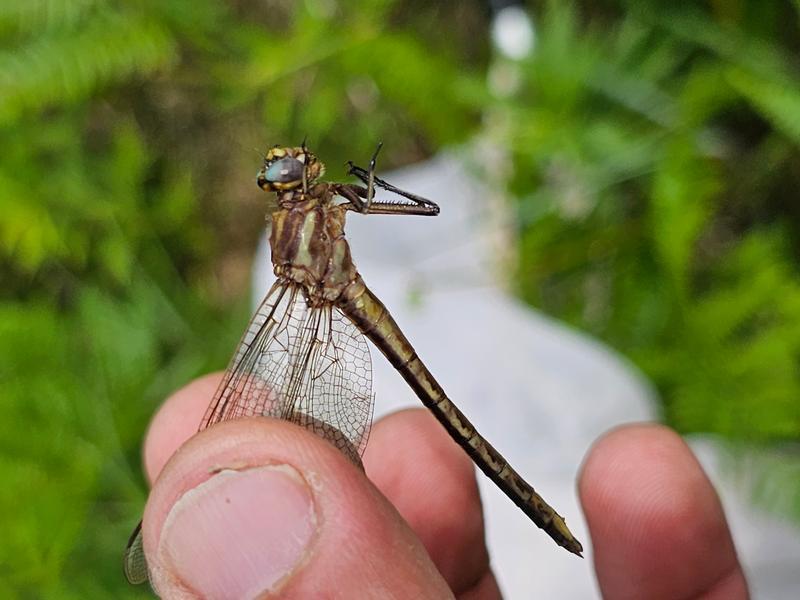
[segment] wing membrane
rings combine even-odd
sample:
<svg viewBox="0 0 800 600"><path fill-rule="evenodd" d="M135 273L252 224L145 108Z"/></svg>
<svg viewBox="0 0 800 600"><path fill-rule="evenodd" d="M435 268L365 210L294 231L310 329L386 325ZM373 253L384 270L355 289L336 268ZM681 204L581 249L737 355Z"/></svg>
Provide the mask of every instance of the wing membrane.
<svg viewBox="0 0 800 600"><path fill-rule="evenodd" d="M284 416L330 441L355 463L360 464L360 457L365 448L372 419L373 399L371 384L371 359L364 337L348 318L330 304L309 313L300 344L295 345L299 351L296 364L288 381L290 385L283 393L285 397L291 399L291 413Z"/></svg>
<svg viewBox="0 0 800 600"><path fill-rule="evenodd" d="M268 416L296 422L331 442L357 464L366 444L371 422L373 405L370 354L363 335L337 308L329 304L310 308L301 287L279 281L271 289L251 321L201 424L200 430L219 421L248 416Z"/></svg>
<svg viewBox="0 0 800 600"><path fill-rule="evenodd" d="M251 320L201 423L200 430L220 421L251 416L267 416L289 420L307 428L330 442L358 465L366 444L371 424L373 403L370 354L363 335L337 308L329 304L309 308L302 289L286 282L277 282L271 289ZM140 523L129 541L124 560L125 575L130 583L142 583L147 580L148 570L143 549Z"/></svg>
<svg viewBox="0 0 800 600"><path fill-rule="evenodd" d="M148 580L148 569L146 559L143 548L143 543L141 530L142 526L141 520L129 538L128 544L126 548L123 564L124 574L129 583L136 585L141 584Z"/></svg>

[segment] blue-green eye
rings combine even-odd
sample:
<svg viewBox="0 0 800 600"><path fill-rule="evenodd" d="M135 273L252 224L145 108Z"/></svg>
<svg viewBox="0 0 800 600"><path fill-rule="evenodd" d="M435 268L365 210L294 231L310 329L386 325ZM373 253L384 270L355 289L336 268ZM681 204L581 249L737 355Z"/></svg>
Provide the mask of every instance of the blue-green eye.
<svg viewBox="0 0 800 600"><path fill-rule="evenodd" d="M277 183L289 183L302 180L303 174L304 164L292 157L285 157L275 162L270 166L265 174L265 179L270 182Z"/></svg>

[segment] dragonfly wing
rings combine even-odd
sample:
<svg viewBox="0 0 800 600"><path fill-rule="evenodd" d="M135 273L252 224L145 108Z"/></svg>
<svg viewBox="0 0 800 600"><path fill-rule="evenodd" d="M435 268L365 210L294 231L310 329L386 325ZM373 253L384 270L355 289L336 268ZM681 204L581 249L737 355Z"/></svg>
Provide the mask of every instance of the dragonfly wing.
<svg viewBox="0 0 800 600"><path fill-rule="evenodd" d="M270 290L248 326L200 425L201 430L220 421L251 416L267 416L286 419L307 428L333 444L354 463L359 465L371 424L373 403L370 354L364 337L346 316L333 306L309 307L301 288L285 282L277 282ZM135 584L148 581L148 569L143 549L140 523L131 536L124 558L124 571L129 582Z"/></svg>
<svg viewBox="0 0 800 600"><path fill-rule="evenodd" d="M289 420L305 427L332 443L358 465L366 443L372 418L371 360L365 338L348 318L332 305L309 307L301 287L279 281L271 289L251 321L201 424L200 430L219 421L250 416L267 416Z"/></svg>
<svg viewBox="0 0 800 600"><path fill-rule="evenodd" d="M355 463L360 465L360 457L365 449L371 424L374 400L372 389L372 368L369 350L364 336L350 320L337 307L327 305L311 314L305 326L304 339L300 346L305 349L296 370L298 391L291 390L287 392L292 398L292 415L287 417L331 442Z"/></svg>
<svg viewBox="0 0 800 600"><path fill-rule="evenodd" d="M141 521L134 530L130 537L125 553L123 565L125 577L130 584L138 585L148 581L148 568L143 548L141 527L143 527Z"/></svg>
<svg viewBox="0 0 800 600"><path fill-rule="evenodd" d="M299 288L277 282L270 290L251 320L200 425L200 430L220 421L250 416L266 416L281 417L283 411L282 400L279 393L282 383L290 373L291 354L297 338L298 322L304 319L305 303Z"/></svg>
<svg viewBox="0 0 800 600"><path fill-rule="evenodd" d="M212 424L223 420L254 415L280 416L281 410L276 391L289 368L290 352L297 329L294 321L302 311L298 301L298 289L275 284L271 289L250 322L243 336L219 387L216 392L200 426L201 430ZM141 521L132 534L125 552L123 565L126 578L131 584L141 584L148 580L148 568L143 548Z"/></svg>

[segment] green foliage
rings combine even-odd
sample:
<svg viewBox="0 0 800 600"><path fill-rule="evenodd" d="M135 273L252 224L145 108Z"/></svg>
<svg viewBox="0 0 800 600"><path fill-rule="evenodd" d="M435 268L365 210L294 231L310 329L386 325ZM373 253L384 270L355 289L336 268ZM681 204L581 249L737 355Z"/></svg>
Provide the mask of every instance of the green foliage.
<svg viewBox="0 0 800 600"><path fill-rule="evenodd" d="M17 590L22 594L35 590L47 597L104 597L121 588L118 554L144 498L137 450L150 412L167 393L200 372L206 371L225 360L221 345L234 345L237 334L233 318L223 323L205 307L176 307L156 284L140 272L122 300L113 300L99 289L83 288L72 312L56 312L47 302L5 303L0 311L0 359L5 417L0 428L3 456L0 467L8 493L0 494L5 542L0 549L0 585L6 590ZM198 320L206 313L206 326L190 325L187 319ZM174 355L165 361L164 348L172 347Z"/></svg>
<svg viewBox="0 0 800 600"><path fill-rule="evenodd" d="M374 0L351 5L324 1L239 3L217 1L9 0L0 3L0 372L4 418L0 424L0 509L0 585L5 597L91 598L148 596L147 590L129 588L121 575L121 557L127 537L140 514L145 496L139 453L143 431L156 405L172 391L200 374L223 367L247 319L246 282L255 243L262 230L263 199L253 182L262 150L273 143L299 143L306 134L335 177L343 175L345 160L368 158L378 140L388 141L383 165L417 159L434 146L465 139L478 122L486 46L477 51L467 32L439 35L447 15L442 7L411 7L392 1Z"/></svg>
<svg viewBox="0 0 800 600"><path fill-rule="evenodd" d="M343 176L345 159L366 160L378 140L384 140L383 168L420 159L441 146L469 139L486 114L505 125L500 134L511 152L512 177L499 182L519 199L518 290L529 301L599 336L632 357L654 380L663 394L665 419L683 431L709 432L776 447L763 474L763 488L789 490L783 498L799 498L797 452L775 444L800 437L800 292L796 190L800 189L800 88L796 65L800 4L748 1L701 4L656 2L549 3L539 16L536 51L520 68L519 93L498 98L485 89L488 51L486 16L476 3L373 0L358 2L267 0L255 3L214 0L5 0L0 5L0 368L4 417L0 425L0 532L0 588L11 598L143 597L147 591L129 589L121 577L121 551L145 498L138 451L149 415L168 393L199 374L222 367L247 318L246 282L264 208L252 178L264 146L309 139L335 179Z"/></svg>
<svg viewBox="0 0 800 600"><path fill-rule="evenodd" d="M550 2L540 16L538 45L533 57L520 65L522 83L518 92L501 106L514 124L509 137L514 169L510 186L520 218L517 289L530 302L604 339L630 357L651 377L662 394L664 419L683 432L714 432L733 440L764 444L800 440L800 275L797 264L800 236L797 196L800 183L800 74L797 69L798 13L782 3L744 2L732 3L622 3L627 10L617 16L601 10L583 11L565 2ZM775 460L789 496L800 497L797 473L800 457L790 446Z"/></svg>

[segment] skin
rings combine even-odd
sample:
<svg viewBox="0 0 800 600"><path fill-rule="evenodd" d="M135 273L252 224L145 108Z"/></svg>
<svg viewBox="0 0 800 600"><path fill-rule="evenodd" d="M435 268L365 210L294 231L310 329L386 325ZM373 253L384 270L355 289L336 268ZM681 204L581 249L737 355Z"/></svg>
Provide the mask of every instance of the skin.
<svg viewBox="0 0 800 600"><path fill-rule="evenodd" d="M143 459L149 480L155 481L145 513L143 536L148 559L158 564L159 539L168 513L179 497L222 465L232 467L287 464L315 482L314 502L323 518L302 565L282 579L274 596L292 598L323 597L364 597L364 590L376 591L378 597L491 599L501 597L486 551L482 511L473 465L433 418L423 409L401 411L375 422L364 458L366 475L323 440L290 423L262 418L225 422L196 434L193 424L199 422L221 377L217 373L194 381L169 398L154 417L146 437ZM676 433L660 425L627 425L606 433L589 450L579 477L579 491L592 542L595 572L604 599L748 599L747 586L717 494L690 449ZM191 584L171 575L169 564L156 569L156 584L163 597L189 597Z"/></svg>

